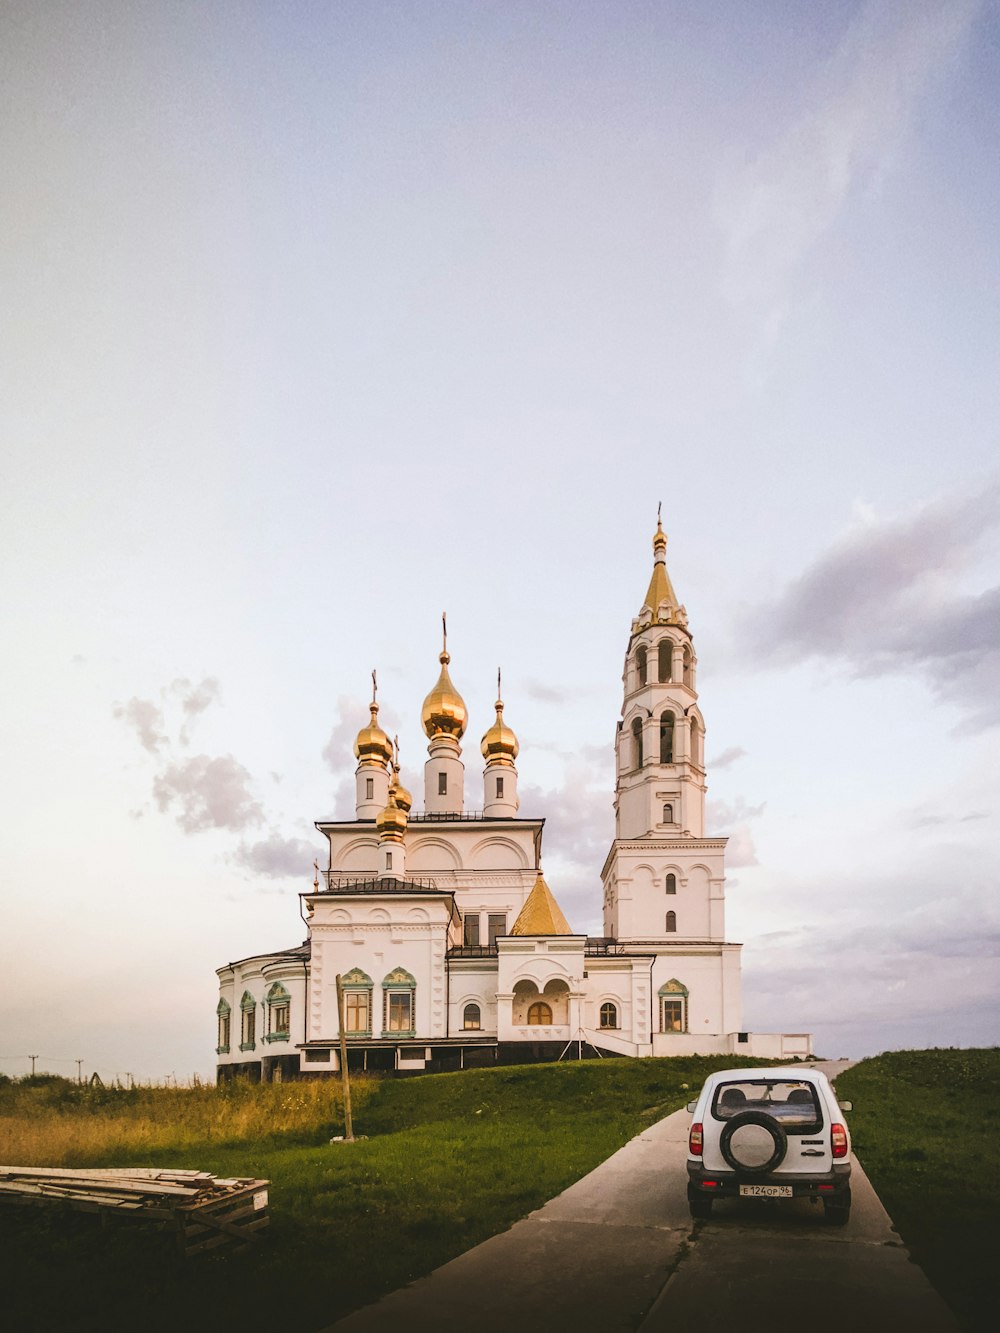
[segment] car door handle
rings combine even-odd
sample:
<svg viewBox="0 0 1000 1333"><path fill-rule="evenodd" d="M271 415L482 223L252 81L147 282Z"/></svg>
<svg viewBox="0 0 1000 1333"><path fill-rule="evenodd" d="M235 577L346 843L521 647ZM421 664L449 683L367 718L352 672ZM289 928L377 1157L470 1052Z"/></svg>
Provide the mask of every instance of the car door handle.
<svg viewBox="0 0 1000 1333"><path fill-rule="evenodd" d="M823 1156L825 1155L823 1151L819 1149L810 1149L802 1151L801 1156Z"/></svg>

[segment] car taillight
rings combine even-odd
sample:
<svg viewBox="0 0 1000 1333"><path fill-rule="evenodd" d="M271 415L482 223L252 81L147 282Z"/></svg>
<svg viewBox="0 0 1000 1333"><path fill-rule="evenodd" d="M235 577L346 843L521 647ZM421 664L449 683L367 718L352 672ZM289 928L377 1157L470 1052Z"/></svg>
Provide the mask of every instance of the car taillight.
<svg viewBox="0 0 1000 1333"><path fill-rule="evenodd" d="M689 1154L693 1156L701 1156L703 1152L703 1126L701 1122L692 1124L689 1136Z"/></svg>
<svg viewBox="0 0 1000 1333"><path fill-rule="evenodd" d="M847 1139L847 1134L845 1126L836 1122L831 1127L831 1135L832 1157L835 1159L846 1157L848 1152Z"/></svg>

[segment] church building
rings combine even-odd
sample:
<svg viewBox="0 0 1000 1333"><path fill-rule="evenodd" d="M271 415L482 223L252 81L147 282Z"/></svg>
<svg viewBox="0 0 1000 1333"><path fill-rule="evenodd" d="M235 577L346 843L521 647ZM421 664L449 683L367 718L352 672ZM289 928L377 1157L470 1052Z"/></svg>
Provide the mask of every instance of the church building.
<svg viewBox="0 0 1000 1333"><path fill-rule="evenodd" d="M446 640L437 681L424 701L421 720L428 740L422 811L401 782L394 746L379 724L376 698L354 744L357 759L355 819L316 822L329 847L328 867L301 899L309 936L301 946L246 958L219 968L217 1076L273 1080L339 1070L338 975L342 986L346 1045L351 1069L426 1071L593 1055L747 1054L781 1059L810 1054L809 1034L755 1034L743 1029L739 944L725 940L725 837L705 836L705 727L697 694L697 658L685 608L678 602L666 568L667 539L658 520L649 588L628 633L622 714L616 730L615 835L602 869L604 935L594 938L572 930L542 872L543 817L520 814L517 759L520 745L497 698L494 721L481 739L482 769L467 786L462 744L468 721L466 706L451 679Z"/></svg>

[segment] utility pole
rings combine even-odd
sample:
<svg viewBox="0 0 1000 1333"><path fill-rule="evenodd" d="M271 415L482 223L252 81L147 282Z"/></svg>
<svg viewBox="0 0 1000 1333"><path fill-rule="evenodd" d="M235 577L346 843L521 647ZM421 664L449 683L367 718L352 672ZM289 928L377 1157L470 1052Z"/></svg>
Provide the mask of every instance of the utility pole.
<svg viewBox="0 0 1000 1333"><path fill-rule="evenodd" d="M78 1084L82 1084L82 1066L83 1060L78 1058L75 1062L78 1066L78 1076L77 1080Z"/></svg>
<svg viewBox="0 0 1000 1333"><path fill-rule="evenodd" d="M39 1057L33 1054L28 1057L31 1061L32 1068L31 1069L31 1076L34 1077L35 1075L35 1062Z"/></svg>
<svg viewBox="0 0 1000 1333"><path fill-rule="evenodd" d="M336 976L340 1056L343 1089L345 1124L345 1142L354 1142L346 1038L344 1008L344 995L342 977L339 972Z"/></svg>

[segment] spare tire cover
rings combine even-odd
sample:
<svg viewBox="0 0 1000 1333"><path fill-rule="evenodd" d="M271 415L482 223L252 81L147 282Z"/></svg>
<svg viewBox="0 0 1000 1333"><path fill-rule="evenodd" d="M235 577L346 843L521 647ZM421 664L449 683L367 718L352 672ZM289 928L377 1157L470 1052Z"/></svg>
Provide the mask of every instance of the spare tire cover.
<svg viewBox="0 0 1000 1333"><path fill-rule="evenodd" d="M724 1159L736 1171L752 1174L764 1174L775 1169L783 1160L787 1151L787 1137L783 1128L775 1119L763 1112L745 1111L733 1117L726 1125L721 1134L720 1146Z"/></svg>

